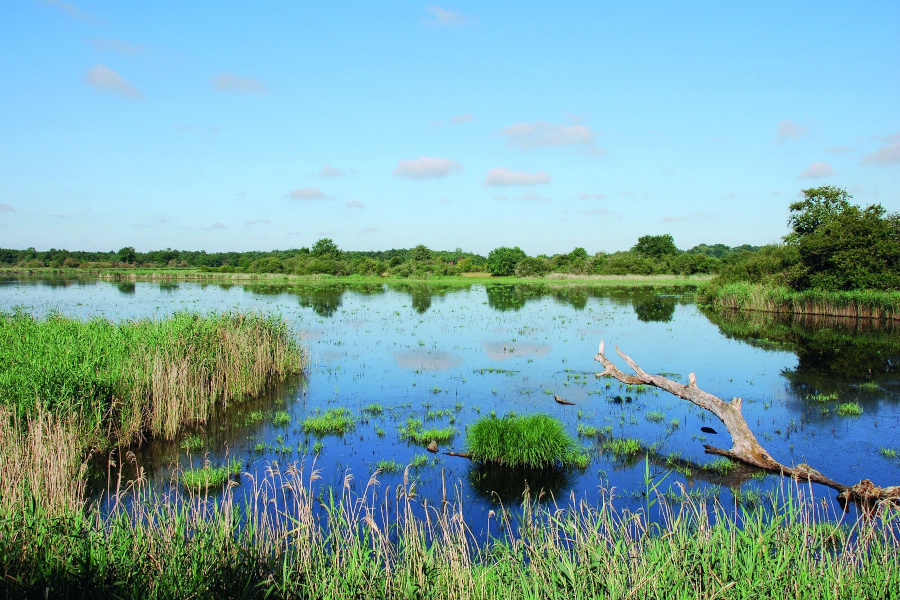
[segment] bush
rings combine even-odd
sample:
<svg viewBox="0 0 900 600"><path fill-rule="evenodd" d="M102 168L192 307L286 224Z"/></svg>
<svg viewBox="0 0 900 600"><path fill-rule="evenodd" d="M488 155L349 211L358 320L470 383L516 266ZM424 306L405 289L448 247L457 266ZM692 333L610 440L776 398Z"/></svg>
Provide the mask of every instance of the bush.
<svg viewBox="0 0 900 600"><path fill-rule="evenodd" d="M516 266L522 259L526 258L526 254L518 247L499 247L490 252L487 259L487 269L492 275L499 276L505 276L512 275L515 271Z"/></svg>
<svg viewBox="0 0 900 600"><path fill-rule="evenodd" d="M467 447L472 459L478 461L512 467L528 467L537 468L569 466L577 462L581 454L576 448L576 444L566 431L559 420L543 413L529 416L484 417L469 427L467 438Z"/></svg>

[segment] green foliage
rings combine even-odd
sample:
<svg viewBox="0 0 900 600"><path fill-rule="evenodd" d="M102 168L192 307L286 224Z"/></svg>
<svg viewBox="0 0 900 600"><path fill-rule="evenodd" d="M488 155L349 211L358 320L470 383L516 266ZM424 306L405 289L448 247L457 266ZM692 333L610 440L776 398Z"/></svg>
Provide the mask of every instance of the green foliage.
<svg viewBox="0 0 900 600"><path fill-rule="evenodd" d="M483 417L469 427L466 444L469 452L473 460L513 467L524 466L535 468L540 468L560 466L564 467L583 462L575 457L579 454L574 441L568 434L559 420L544 414L538 414L529 416Z"/></svg>
<svg viewBox="0 0 900 600"><path fill-rule="evenodd" d="M457 430L453 427L424 429L422 419L408 418L406 424L398 427L400 433L400 437L417 445L425 446L434 441L440 444L445 444L452 440L457 434Z"/></svg>
<svg viewBox="0 0 900 600"><path fill-rule="evenodd" d="M118 258L121 262L126 263L135 263L136 252L134 247L122 247L117 253Z"/></svg>
<svg viewBox="0 0 900 600"><path fill-rule="evenodd" d="M859 416L863 413L863 409L856 403L852 402L848 402L839 404L837 408L837 414L841 416Z"/></svg>
<svg viewBox="0 0 900 600"><path fill-rule="evenodd" d="M522 259L526 258L526 254L518 247L509 248L504 246L495 249L490 252L487 258L487 269L493 276L508 276L514 274L516 266Z"/></svg>
<svg viewBox="0 0 900 600"><path fill-rule="evenodd" d="M637 454L643 450L643 447L639 440L631 438L612 438L604 441L602 445L604 449L619 458L626 458Z"/></svg>
<svg viewBox="0 0 900 600"><path fill-rule="evenodd" d="M331 238L321 238L310 248L310 255L314 257L326 257L334 259L341 259L341 251Z"/></svg>
<svg viewBox="0 0 900 600"><path fill-rule="evenodd" d="M830 221L850 207L849 200L853 198L845 189L833 186L823 186L803 190L803 200L793 203L789 206L790 214L788 224L794 231L785 237L785 241L790 244L799 244L805 236L812 234L821 226Z"/></svg>
<svg viewBox="0 0 900 600"><path fill-rule="evenodd" d="M552 268L549 262L545 258L531 257L526 257L519 260L515 268L515 274L520 277L541 277L551 272Z"/></svg>
<svg viewBox="0 0 900 600"><path fill-rule="evenodd" d="M663 235L645 235L639 238L637 243L631 250L645 257L656 258L660 258L667 255L675 255L681 252L675 245L673 237L669 234Z"/></svg>
<svg viewBox="0 0 900 600"><path fill-rule="evenodd" d="M356 423L356 419L348 409L341 407L340 408L328 409L325 413L307 417L302 424L302 428L305 433L312 433L316 435L326 435L331 434L342 435L355 429Z"/></svg>

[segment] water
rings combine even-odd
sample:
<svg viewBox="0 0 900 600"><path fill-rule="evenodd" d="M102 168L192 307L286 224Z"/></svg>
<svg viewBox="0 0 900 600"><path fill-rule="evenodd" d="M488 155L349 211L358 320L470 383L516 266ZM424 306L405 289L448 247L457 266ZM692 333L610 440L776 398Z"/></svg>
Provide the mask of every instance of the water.
<svg viewBox="0 0 900 600"><path fill-rule="evenodd" d="M616 344L646 370L684 382L695 371L699 387L724 399L743 397L745 417L762 444L775 458L786 464L808 463L835 480L851 484L866 476L880 486L900 483L900 465L879 450L900 450L897 367L900 335L889 325L795 320L704 314L684 289L550 288L546 286L474 285L463 289L436 284L259 286L175 283L5 279L0 282L0 311L21 306L38 315L54 310L81 319L101 316L114 320L161 318L177 311L257 310L281 314L299 334L311 357L309 378L284 381L265 394L217 414L206 424L184 433L202 439L200 450L183 450L184 437L172 443L151 442L136 450L138 463L156 482L166 481L172 470L238 458L247 472L259 478L272 462L315 464L326 485L341 486L348 471L362 487L380 460L397 461L402 467L424 454L427 464L409 472L421 497L440 498L443 483L461 489L468 522L477 528L497 502L515 503L526 484L556 496L596 497L600 489L613 487L623 503L639 504L647 483L643 454L625 463L602 451L602 437L578 438L593 456L587 470L516 473L480 467L463 458L430 453L401 439L398 428L410 418L422 419L425 428L453 428L457 435L440 450L464 451L466 426L486 415L547 413L560 419L574 437L580 425L605 429L605 436L636 438L650 448L651 478L665 477L663 489L681 481L689 492L731 502L736 491L752 496L782 482L741 467L724 477L687 464L710 462L702 444L728 448L732 444L724 426L710 414L656 389L638 390L593 375L602 368L593 359L602 338L608 353L626 373L629 369L613 352ZM305 417L338 407L348 408L358 419L353 432L320 438L302 432ZM852 418L837 415L839 402L858 402L864 413ZM402 484L403 472L378 476L383 490ZM815 486L813 493L831 502L835 492ZM385 412L373 417L361 409L374 403ZM290 423L276 425L275 414L287 412ZM576 404L568 407L554 402L554 394Z"/></svg>

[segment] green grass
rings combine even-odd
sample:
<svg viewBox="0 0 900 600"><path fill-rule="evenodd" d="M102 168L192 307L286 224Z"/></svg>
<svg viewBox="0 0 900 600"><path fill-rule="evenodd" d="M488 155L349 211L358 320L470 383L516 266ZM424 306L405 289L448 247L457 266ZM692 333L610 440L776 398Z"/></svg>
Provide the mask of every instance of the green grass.
<svg viewBox="0 0 900 600"><path fill-rule="evenodd" d="M360 409L364 413L373 416L378 416L383 414L384 410L383 406L378 403L372 403Z"/></svg>
<svg viewBox="0 0 900 600"><path fill-rule="evenodd" d="M184 487L191 490L204 493L207 489L222 487L225 483L229 481L232 475L240 475L242 466L240 460L234 459L229 464L218 467L213 467L208 464L201 468L184 470L181 475L181 482Z"/></svg>
<svg viewBox="0 0 900 600"><path fill-rule="evenodd" d="M836 411L838 415L843 416L859 416L863 413L863 409L857 403L851 402L839 404Z"/></svg>
<svg viewBox="0 0 900 600"><path fill-rule="evenodd" d="M199 450L203 448L203 440L201 436L196 434L191 434L193 435L188 435L183 438L180 445L181 448L186 451L194 451Z"/></svg>
<svg viewBox="0 0 900 600"><path fill-rule="evenodd" d="M719 308L780 313L838 316L843 317L900 319L900 292L863 290L829 292L812 289L801 291L795 291L787 287L756 284L741 281L702 289L700 300Z"/></svg>
<svg viewBox="0 0 900 600"><path fill-rule="evenodd" d="M870 381L859 384L859 388L870 392L874 392L879 391L880 387L878 383L873 381Z"/></svg>
<svg viewBox="0 0 900 600"><path fill-rule="evenodd" d="M59 418L73 418L81 424L85 446L129 445L147 436L173 440L185 424L204 424L216 402L229 402L257 393L274 377L304 371L306 358L283 319L252 313L197 314L179 313L162 320L144 320L115 323L99 317L83 322L52 313L40 320L22 311L0 314L0 405L12 408L20 419L38 414L40 406Z"/></svg>
<svg viewBox="0 0 900 600"><path fill-rule="evenodd" d="M651 422L655 422L657 423L662 422L665 418L665 414L659 411L649 411L644 415L645 419Z"/></svg>
<svg viewBox="0 0 900 600"><path fill-rule="evenodd" d="M896 450L890 448L884 447L879 447L879 454L885 458L892 459L896 458L897 454Z"/></svg>
<svg viewBox="0 0 900 600"><path fill-rule="evenodd" d="M603 449L618 458L625 458L633 456L641 452L644 448L639 440L631 438L611 438L604 441L602 444Z"/></svg>
<svg viewBox="0 0 900 600"><path fill-rule="evenodd" d="M373 471L378 470L385 474L393 474L398 473L403 470L403 465L394 460L381 459L371 466Z"/></svg>
<svg viewBox="0 0 900 600"><path fill-rule="evenodd" d="M342 435L355 429L356 423L356 419L348 409L341 407L340 408L328 409L325 413L307 417L302 424L303 433L312 433L320 436L332 434L338 435Z"/></svg>
<svg viewBox="0 0 900 600"><path fill-rule="evenodd" d="M529 416L506 416L502 418L488 417L479 419L469 427L466 443L469 452L473 460L513 467L524 466L533 468L560 467L586 465L583 451L577 448L574 441L565 430L561 421L543 413Z"/></svg>
<svg viewBox="0 0 900 600"><path fill-rule="evenodd" d="M273 424L278 427L285 427L290 424L292 419L289 413L285 411L277 411L273 418Z"/></svg>
<svg viewBox="0 0 900 600"><path fill-rule="evenodd" d="M838 397L837 393L826 394L822 393L817 393L815 394L807 394L806 399L814 403L819 404L824 404L829 402L833 402L837 401Z"/></svg>
<svg viewBox="0 0 900 600"><path fill-rule="evenodd" d="M425 446L434 441L440 444L445 444L451 441L457 435L457 429L451 426L444 428L436 428L424 429L422 420L410 417L405 424L398 426L400 438L421 446Z"/></svg>
<svg viewBox="0 0 900 600"><path fill-rule="evenodd" d="M737 464L727 458L720 458L706 463L701 467L705 470L722 475L727 475L733 471L737 466Z"/></svg>

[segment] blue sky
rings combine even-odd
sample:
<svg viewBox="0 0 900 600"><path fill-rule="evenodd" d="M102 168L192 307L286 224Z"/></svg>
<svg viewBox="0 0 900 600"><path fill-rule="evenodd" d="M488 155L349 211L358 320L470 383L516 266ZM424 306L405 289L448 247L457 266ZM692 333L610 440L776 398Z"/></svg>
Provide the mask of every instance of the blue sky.
<svg viewBox="0 0 900 600"><path fill-rule="evenodd" d="M641 235L670 233L683 250L699 243L776 243L786 232L787 207L805 188L828 184L848 188L857 203L900 211L900 2L459 2L439 4L404 2L148 2L9 0L0 11L0 247L106 250L129 246L150 249L261 250L296 248L330 236L342 249L457 248L483 253L502 245L518 245L530 255L586 249L590 252L628 249Z"/></svg>

